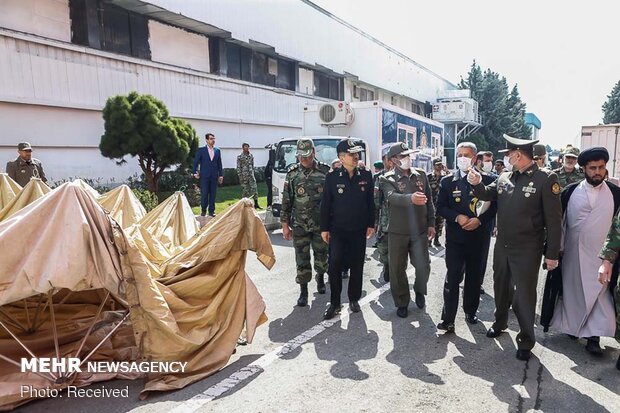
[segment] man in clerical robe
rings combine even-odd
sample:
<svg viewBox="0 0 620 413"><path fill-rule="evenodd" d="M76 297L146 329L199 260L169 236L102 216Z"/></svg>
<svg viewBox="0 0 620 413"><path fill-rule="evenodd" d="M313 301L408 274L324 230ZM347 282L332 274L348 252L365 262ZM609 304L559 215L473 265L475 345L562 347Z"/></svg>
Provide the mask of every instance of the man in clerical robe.
<svg viewBox="0 0 620 413"><path fill-rule="evenodd" d="M604 180L606 164L609 159L608 151L601 147L585 149L579 156L578 163L585 171L585 179L567 186L563 191L561 196L564 214L562 272L563 295L556 305L551 326L574 338L583 338L587 339L586 350L595 355L603 354L599 343L601 336L613 337L616 329L614 304L609 285L601 285L598 281L598 271L600 264L599 254L620 203L620 188Z"/></svg>

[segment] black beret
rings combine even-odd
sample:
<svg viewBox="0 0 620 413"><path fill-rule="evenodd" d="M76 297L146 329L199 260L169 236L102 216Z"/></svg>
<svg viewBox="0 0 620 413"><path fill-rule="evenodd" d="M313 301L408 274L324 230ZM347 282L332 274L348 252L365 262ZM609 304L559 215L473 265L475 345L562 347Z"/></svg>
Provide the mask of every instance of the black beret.
<svg viewBox="0 0 620 413"><path fill-rule="evenodd" d="M603 160L606 164L609 160L609 154L606 148L602 147L594 147L583 150L579 155L578 158L578 164L581 166L585 166L589 161L594 160Z"/></svg>

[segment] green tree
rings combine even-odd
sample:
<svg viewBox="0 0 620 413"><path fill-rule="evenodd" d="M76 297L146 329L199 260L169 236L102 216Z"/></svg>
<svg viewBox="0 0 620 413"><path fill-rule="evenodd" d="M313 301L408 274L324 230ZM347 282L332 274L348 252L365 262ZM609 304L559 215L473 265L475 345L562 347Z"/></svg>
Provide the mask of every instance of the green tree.
<svg viewBox="0 0 620 413"><path fill-rule="evenodd" d="M145 176L149 190L155 194L158 190L158 181L164 171L170 167L178 165L184 167L190 164L198 147L199 141L194 129L190 124L183 120L171 117L164 103L150 95L141 95L132 91L128 96L120 95L109 97L103 110L105 132L102 136L99 147L102 155L108 158L116 159L118 164L126 163L125 156L137 157L138 162Z"/></svg>
<svg viewBox="0 0 620 413"><path fill-rule="evenodd" d="M602 105L603 115L603 124L620 123L620 81L617 82L613 88L611 92L607 97L607 101Z"/></svg>

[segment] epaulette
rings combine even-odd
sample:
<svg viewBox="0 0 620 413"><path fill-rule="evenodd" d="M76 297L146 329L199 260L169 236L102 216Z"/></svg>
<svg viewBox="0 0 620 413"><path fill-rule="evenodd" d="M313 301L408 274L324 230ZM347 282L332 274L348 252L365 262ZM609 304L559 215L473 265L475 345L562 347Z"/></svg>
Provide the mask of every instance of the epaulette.
<svg viewBox="0 0 620 413"><path fill-rule="evenodd" d="M288 168L287 173L290 172L294 171L294 170L298 169L299 165L299 163L297 163L289 167L289 170Z"/></svg>
<svg viewBox="0 0 620 413"><path fill-rule="evenodd" d="M318 161L317 162L317 168L320 169L324 169L328 171L328 172L332 170L331 166L328 164Z"/></svg>
<svg viewBox="0 0 620 413"><path fill-rule="evenodd" d="M387 178L391 176L394 176L395 173L394 170L391 170L387 172L382 175L382 177Z"/></svg>
<svg viewBox="0 0 620 413"><path fill-rule="evenodd" d="M413 167L412 169L416 170L419 173L424 175L428 175L427 174L426 170L425 170L421 168Z"/></svg>

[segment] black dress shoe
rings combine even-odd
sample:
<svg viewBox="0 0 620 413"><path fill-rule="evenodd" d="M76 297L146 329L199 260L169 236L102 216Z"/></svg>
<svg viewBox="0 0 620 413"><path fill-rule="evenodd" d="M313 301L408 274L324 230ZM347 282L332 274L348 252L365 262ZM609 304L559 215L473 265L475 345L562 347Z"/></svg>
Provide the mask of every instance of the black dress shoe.
<svg viewBox="0 0 620 413"><path fill-rule="evenodd" d="M587 340L586 349L590 354L597 356L602 356L603 352L602 348L601 348L598 340L596 340L588 338Z"/></svg>
<svg viewBox="0 0 620 413"><path fill-rule="evenodd" d="M340 313L340 311L341 307L339 306L332 305L330 304L324 314L323 318L324 320L328 320L334 318L336 314Z"/></svg>
<svg viewBox="0 0 620 413"><path fill-rule="evenodd" d="M531 356L531 350L519 349L516 354L516 358L520 360L525 361L529 360Z"/></svg>
<svg viewBox="0 0 620 413"><path fill-rule="evenodd" d="M489 328L486 334L487 337L491 338L495 338L502 334L502 331L496 329L492 327L490 328Z"/></svg>
<svg viewBox="0 0 620 413"><path fill-rule="evenodd" d="M380 275L385 282L389 282L389 271L384 267L382 270L381 275Z"/></svg>
<svg viewBox="0 0 620 413"><path fill-rule="evenodd" d="M425 296L422 294L416 292L415 295L415 302L417 306L417 307L421 309L425 307Z"/></svg>
<svg viewBox="0 0 620 413"><path fill-rule="evenodd" d="M575 336L570 334L566 334L567 336L568 337L572 340L576 340L578 337Z"/></svg>
<svg viewBox="0 0 620 413"><path fill-rule="evenodd" d="M616 367L619 371L620 369L620 356L619 356L617 361L616 363Z"/></svg>
<svg viewBox="0 0 620 413"><path fill-rule="evenodd" d="M478 320L478 317L475 315L466 314L465 319L467 323L472 324L477 324Z"/></svg>
<svg viewBox="0 0 620 413"><path fill-rule="evenodd" d="M349 304L349 309L354 313L360 312L361 310L358 301L351 301Z"/></svg>
<svg viewBox="0 0 620 413"><path fill-rule="evenodd" d="M442 322L437 325L437 329L440 330L446 331L448 333L452 333L455 331L455 327L454 323L450 323Z"/></svg>
<svg viewBox="0 0 620 413"><path fill-rule="evenodd" d="M397 309L397 313L398 317L405 318L408 316L408 308L406 307L400 307Z"/></svg>

